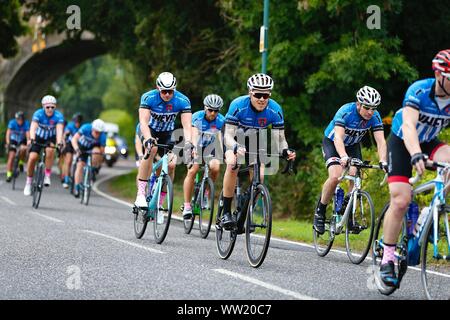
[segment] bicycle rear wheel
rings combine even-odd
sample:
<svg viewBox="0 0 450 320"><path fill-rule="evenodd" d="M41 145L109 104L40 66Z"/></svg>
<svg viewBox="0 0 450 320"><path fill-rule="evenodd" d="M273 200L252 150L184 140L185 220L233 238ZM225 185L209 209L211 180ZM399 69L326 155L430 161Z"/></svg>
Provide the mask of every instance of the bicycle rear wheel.
<svg viewBox="0 0 450 320"><path fill-rule="evenodd" d="M193 212L192 213L192 217L188 219L183 219L184 230L185 234L190 234L191 231L193 227L195 219L194 209L195 203L196 202L192 201L191 204Z"/></svg>
<svg viewBox="0 0 450 320"><path fill-rule="evenodd" d="M35 172L33 179L33 186L32 184L33 192L33 206L36 210L39 206L43 187L44 173L44 163L39 163Z"/></svg>
<svg viewBox="0 0 450 320"><path fill-rule="evenodd" d="M83 194L82 203L87 206L89 203L90 195L91 191L92 179L92 173L90 169L85 167L85 171L83 187L84 191Z"/></svg>
<svg viewBox="0 0 450 320"><path fill-rule="evenodd" d="M326 209L325 216L325 232L322 234L317 233L315 229L313 229L313 236L315 249L318 255L322 257L326 256L329 252L333 244L335 235L334 230L335 226L334 215L333 216L334 210L334 196L331 201L328 205Z"/></svg>
<svg viewBox="0 0 450 320"><path fill-rule="evenodd" d="M207 238L210 231L211 226L214 212L214 185L212 179L208 177L208 178L203 180L200 190L200 205L199 226L200 234L203 239Z"/></svg>
<svg viewBox="0 0 450 320"><path fill-rule="evenodd" d="M346 249L348 257L353 264L360 264L366 257L372 244L372 240L374 228L375 218L373 201L367 192L360 190L357 195L356 208L353 215L353 202L348 204L351 210L346 229Z"/></svg>
<svg viewBox="0 0 450 320"><path fill-rule="evenodd" d="M70 188L70 194L74 195L75 181L74 183L75 178L76 164L75 160L73 158L72 163L70 169L69 179L70 183L69 190Z"/></svg>
<svg viewBox="0 0 450 320"><path fill-rule="evenodd" d="M252 267L257 268L263 263L267 253L270 241L272 225L272 209L270 195L266 185L260 184L255 187L253 199L249 205L247 211L247 215L245 231L246 237L246 248L248 261Z"/></svg>
<svg viewBox="0 0 450 320"><path fill-rule="evenodd" d="M236 230L225 230L220 224L223 214L223 190L220 195L215 227L216 229L216 243L217 251L221 259L228 259L232 252L235 245L237 234ZM236 197L234 197L232 202L232 211L236 210L233 207L236 206Z"/></svg>
<svg viewBox="0 0 450 320"><path fill-rule="evenodd" d="M450 300L450 266L449 219L448 212L450 211L448 207L447 210L441 210L438 215L438 220L432 221L425 227L423 241L421 249L421 278L423 287L425 291L426 298L430 300ZM435 233L437 236L435 239Z"/></svg>
<svg viewBox="0 0 450 320"><path fill-rule="evenodd" d="M143 236L146 230L149 219L148 217L147 210L136 207L133 208L134 218L134 229L135 235L137 239L141 239Z"/></svg>
<svg viewBox="0 0 450 320"><path fill-rule="evenodd" d="M154 236L157 244L161 244L164 240L166 236L169 229L171 219L173 200L173 187L171 179L169 175L164 174L157 179L161 179L161 186L159 194L157 196L157 201L158 209L156 210L155 219L153 222L154 226ZM166 190L166 195L164 201L161 202L161 194L164 189Z"/></svg>

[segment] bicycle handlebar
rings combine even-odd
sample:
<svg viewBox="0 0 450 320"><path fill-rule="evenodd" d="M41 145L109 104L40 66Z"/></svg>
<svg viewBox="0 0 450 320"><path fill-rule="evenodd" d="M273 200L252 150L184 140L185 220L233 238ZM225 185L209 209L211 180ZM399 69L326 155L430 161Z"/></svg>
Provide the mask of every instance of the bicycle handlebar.
<svg viewBox="0 0 450 320"><path fill-rule="evenodd" d="M450 169L450 165L449 163L433 161L426 158L425 167L429 169L437 168ZM411 185L413 185L417 183L422 177L422 175L419 175L417 172L416 175L408 180Z"/></svg>
<svg viewBox="0 0 450 320"><path fill-rule="evenodd" d="M152 144L152 147L155 147L162 148L169 151L173 149L183 149L180 147L176 146L173 144L167 145L169 144L161 144L155 143L157 144ZM150 150L146 148L146 151L143 157L143 160L147 160L149 158L150 154Z"/></svg>
<svg viewBox="0 0 450 320"><path fill-rule="evenodd" d="M287 164L286 165L282 171L282 174L288 174L297 173L297 171L294 165L294 160L287 160ZM262 154L266 156L267 157L276 157L283 158L283 156L279 154L273 154L261 153L245 151L245 154L251 155L255 155L257 156ZM236 156L236 161L232 169L232 170L236 170L238 167L239 166L237 162L237 153ZM265 151L265 149L260 149L260 151Z"/></svg>
<svg viewBox="0 0 450 320"><path fill-rule="evenodd" d="M339 183L340 182L344 179L350 168L351 166L356 167L362 169L369 169L384 170L379 166L381 165L371 165L369 161L364 161L357 158L350 158L345 169L341 175L338 179ZM383 180L380 184L381 187L385 182L387 178L387 173L386 173Z"/></svg>

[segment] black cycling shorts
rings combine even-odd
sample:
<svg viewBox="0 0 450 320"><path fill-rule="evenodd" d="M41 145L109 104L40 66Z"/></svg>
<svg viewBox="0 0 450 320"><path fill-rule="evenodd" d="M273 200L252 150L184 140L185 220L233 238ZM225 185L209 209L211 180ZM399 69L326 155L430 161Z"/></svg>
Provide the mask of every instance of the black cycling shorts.
<svg viewBox="0 0 450 320"><path fill-rule="evenodd" d="M174 131L169 131L159 132L155 131L150 127L149 126L150 129L152 138L156 139L158 144L162 144L169 145L174 144L174 141L172 139L172 132ZM139 129L139 136L142 143L142 153L144 154L146 153L144 145L145 141L141 131ZM158 148L157 154L162 158L165 152L165 149L162 148Z"/></svg>
<svg viewBox="0 0 450 320"><path fill-rule="evenodd" d="M327 169L333 165L340 165L340 157L336 149L333 141L327 137L323 137L322 150L323 156L326 162ZM345 149L348 156L352 158L357 158L362 160L362 155L361 151L360 142L349 146L345 146Z"/></svg>
<svg viewBox="0 0 450 320"><path fill-rule="evenodd" d="M9 143L8 151L16 151L19 146L22 145L27 145L27 140L25 139L23 139L20 143L14 140L10 140L10 145Z"/></svg>
<svg viewBox="0 0 450 320"><path fill-rule="evenodd" d="M65 147L62 151L62 154L71 153L71 154L75 153L71 142L69 141L67 142L66 143Z"/></svg>
<svg viewBox="0 0 450 320"><path fill-rule="evenodd" d="M409 179L412 175L411 157L402 139L393 134L391 134L388 140L387 146L388 154L388 183L396 182L400 182L409 183ZM431 161L435 153L439 148L446 145L436 138L431 141L420 144L420 147L423 153L428 155Z"/></svg>
<svg viewBox="0 0 450 320"><path fill-rule="evenodd" d="M47 140L45 140L37 136L35 142L41 144L45 144L49 142L54 145L56 145L56 136L54 136ZM42 147L36 144L32 144L30 151L31 152L41 153L40 152Z"/></svg>

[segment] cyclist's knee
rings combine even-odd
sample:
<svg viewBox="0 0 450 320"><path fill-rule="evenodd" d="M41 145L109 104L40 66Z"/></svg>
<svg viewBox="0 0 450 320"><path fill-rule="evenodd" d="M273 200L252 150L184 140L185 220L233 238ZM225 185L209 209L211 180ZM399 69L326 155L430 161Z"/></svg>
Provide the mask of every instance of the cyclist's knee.
<svg viewBox="0 0 450 320"><path fill-rule="evenodd" d="M407 209L411 201L411 197L409 193L405 194L404 194L396 193L398 194L391 195L390 204L392 211L399 214L403 214Z"/></svg>

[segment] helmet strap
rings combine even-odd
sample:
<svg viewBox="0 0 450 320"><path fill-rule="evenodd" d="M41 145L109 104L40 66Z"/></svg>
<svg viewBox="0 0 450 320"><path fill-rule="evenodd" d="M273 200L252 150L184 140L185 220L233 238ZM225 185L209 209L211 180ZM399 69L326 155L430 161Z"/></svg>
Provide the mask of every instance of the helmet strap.
<svg viewBox="0 0 450 320"><path fill-rule="evenodd" d="M446 96L450 96L450 93L445 89L444 82L446 78L445 76L442 76L442 80L440 81L438 81L438 83L439 87L443 90ZM441 97L443 96L439 96L437 95L435 96Z"/></svg>

